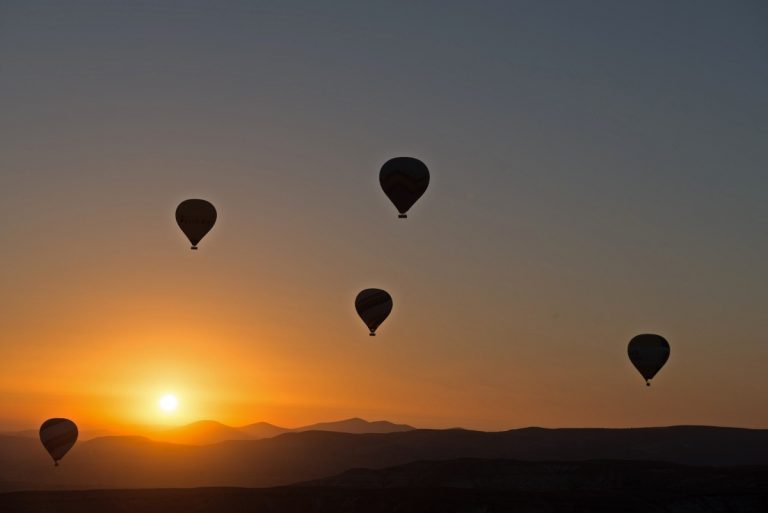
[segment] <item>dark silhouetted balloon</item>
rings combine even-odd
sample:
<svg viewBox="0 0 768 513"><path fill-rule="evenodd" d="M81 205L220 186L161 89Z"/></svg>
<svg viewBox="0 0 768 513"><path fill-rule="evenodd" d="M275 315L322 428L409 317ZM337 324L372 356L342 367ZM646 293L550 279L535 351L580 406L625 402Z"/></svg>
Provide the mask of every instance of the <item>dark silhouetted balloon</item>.
<svg viewBox="0 0 768 513"><path fill-rule="evenodd" d="M382 189L398 210L400 218L407 218L406 213L424 193L428 187L430 176L427 166L419 160L411 157L398 157L389 160L381 167L379 179Z"/></svg>
<svg viewBox="0 0 768 513"><path fill-rule="evenodd" d="M392 310L393 304L392 298L386 291L378 289L365 289L358 294L355 301L355 307L358 314L362 319L370 331L370 336L375 336L375 332L379 325L388 317Z"/></svg>
<svg viewBox="0 0 768 513"><path fill-rule="evenodd" d="M68 451L74 446L78 437L78 429L74 422L68 419L60 418L53 418L45 421L40 428L39 433L40 439L43 445L53 459L56 466L58 466L58 461L63 458Z"/></svg>
<svg viewBox="0 0 768 513"><path fill-rule="evenodd" d="M646 381L647 386L650 386L649 380L651 380L664 365L668 359L670 354L670 346L666 339L658 335L652 334L641 334L632 338L628 346L628 354L631 361Z"/></svg>
<svg viewBox="0 0 768 513"><path fill-rule="evenodd" d="M191 249L196 250L199 242L211 229L215 224L217 217L217 213L215 208L210 202L200 199L188 199L179 204L175 214L177 223L192 244Z"/></svg>

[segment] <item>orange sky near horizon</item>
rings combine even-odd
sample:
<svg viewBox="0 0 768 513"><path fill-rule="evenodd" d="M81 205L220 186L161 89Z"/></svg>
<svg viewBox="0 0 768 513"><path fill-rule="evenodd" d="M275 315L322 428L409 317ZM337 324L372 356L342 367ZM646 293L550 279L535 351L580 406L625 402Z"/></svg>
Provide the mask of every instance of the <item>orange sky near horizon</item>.
<svg viewBox="0 0 768 513"><path fill-rule="evenodd" d="M419 268L392 274L387 286L395 300L395 310L373 339L353 310L354 293L365 286L380 286L384 280L361 280L365 273L320 257L312 269L290 271L290 266L264 251L256 264L243 251L226 202L219 201L221 221L193 254L172 220L172 200L166 204L165 219L152 219L121 239L105 240L113 226L94 226L92 235L101 245L73 244L55 232L37 248L18 244L8 251L20 254L14 274L6 277L15 291L13 305L5 304L6 335L16 342L5 349L0 380L0 403L3 413L31 426L48 416L70 416L87 428L181 424L209 418L235 426L262 420L289 427L355 416L433 427L500 429L528 426L619 426L717 422L729 413L734 424L760 426L760 417L743 417L738 398L727 398L730 411L721 404L715 415L707 416L705 404L726 399L707 375L713 352L697 356L673 316L658 310L673 348L670 360L649 390L626 359L626 340L645 326L611 319L618 307L603 302L604 312L581 306L581 319L561 309L538 310L547 300L530 287L523 296L499 303L485 285L491 277L476 265L466 294L451 295L457 288L418 278ZM432 220L427 208L417 207L407 225L399 224L382 199L377 207L383 239L395 238L402 229L426 234ZM172 415L159 411L157 401L163 393L176 393L181 405ZM761 380L757 362L753 373L729 384L743 387L741 401L748 400L747 390ZM563 340L587 350L563 354ZM408 248L393 248L394 260L407 259ZM312 280L338 282L338 288L315 285ZM145 235L151 243L138 243Z"/></svg>

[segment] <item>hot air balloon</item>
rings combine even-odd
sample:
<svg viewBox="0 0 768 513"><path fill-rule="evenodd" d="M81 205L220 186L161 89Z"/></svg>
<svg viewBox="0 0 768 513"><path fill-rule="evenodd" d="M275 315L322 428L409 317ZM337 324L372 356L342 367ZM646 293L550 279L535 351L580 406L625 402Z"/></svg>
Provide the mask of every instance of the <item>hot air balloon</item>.
<svg viewBox="0 0 768 513"><path fill-rule="evenodd" d="M62 418L53 418L45 421L40 428L39 433L40 439L43 445L53 459L56 467L59 461L72 448L76 441L78 436L78 429L74 422L68 419Z"/></svg>
<svg viewBox="0 0 768 513"><path fill-rule="evenodd" d="M209 232L216 222L217 214L215 207L208 201L200 199L188 199L179 204L175 214L177 223L192 244L191 250L198 250L197 245L204 236Z"/></svg>
<svg viewBox="0 0 768 513"><path fill-rule="evenodd" d="M370 336L375 336L375 332L379 325L388 317L392 310L393 304L391 296L384 290L371 288L361 291L357 296L355 300L355 307L358 314L362 319L370 331Z"/></svg>
<svg viewBox="0 0 768 513"><path fill-rule="evenodd" d="M646 385L650 386L650 381L664 365L668 359L670 354L670 346L666 339L658 335L652 334L641 334L632 338L628 346L628 354L631 361L646 381Z"/></svg>
<svg viewBox="0 0 768 513"><path fill-rule="evenodd" d="M428 187L430 175L427 166L419 160L411 157L398 157L389 160L382 166L379 177L381 186L388 198L392 201L399 213L399 218L407 218L406 213L424 193Z"/></svg>

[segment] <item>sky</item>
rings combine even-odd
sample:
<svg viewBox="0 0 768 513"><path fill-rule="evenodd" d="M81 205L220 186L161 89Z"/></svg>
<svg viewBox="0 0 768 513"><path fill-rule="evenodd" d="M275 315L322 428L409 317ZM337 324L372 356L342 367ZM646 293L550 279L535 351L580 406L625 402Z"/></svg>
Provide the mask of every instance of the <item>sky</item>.
<svg viewBox="0 0 768 513"><path fill-rule="evenodd" d="M547 427L706 424L768 428L768 230L768 4L760 1L667 1L341 2L0 0L0 428L27 428L61 415L88 427L171 425L209 418L234 425L263 421L292 426L356 416L434 427L499 430L534 425ZM431 169L430 188L402 221L378 185L378 171L387 158L416 156ZM649 389L626 357L629 338L650 331L670 340L671 357ZM199 196L217 207L218 222L194 253L173 220L177 203ZM395 300L392 314L373 339L353 309L356 292L369 286L387 289ZM180 407L170 414L156 408L159 396L175 393Z"/></svg>

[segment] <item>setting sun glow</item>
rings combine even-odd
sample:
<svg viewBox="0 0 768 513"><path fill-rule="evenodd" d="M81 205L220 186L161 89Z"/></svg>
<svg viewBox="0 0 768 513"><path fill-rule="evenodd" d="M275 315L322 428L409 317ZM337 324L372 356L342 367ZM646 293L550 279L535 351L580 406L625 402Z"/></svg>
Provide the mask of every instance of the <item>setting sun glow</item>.
<svg viewBox="0 0 768 513"><path fill-rule="evenodd" d="M160 409L166 412L171 412L176 410L178 406L178 401L175 396L170 394L166 394L161 397L158 402L158 405Z"/></svg>

